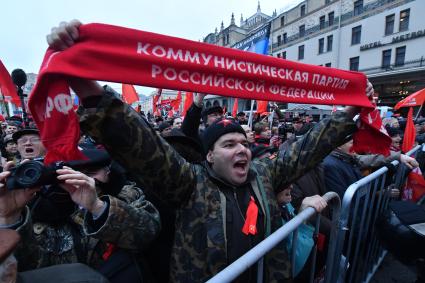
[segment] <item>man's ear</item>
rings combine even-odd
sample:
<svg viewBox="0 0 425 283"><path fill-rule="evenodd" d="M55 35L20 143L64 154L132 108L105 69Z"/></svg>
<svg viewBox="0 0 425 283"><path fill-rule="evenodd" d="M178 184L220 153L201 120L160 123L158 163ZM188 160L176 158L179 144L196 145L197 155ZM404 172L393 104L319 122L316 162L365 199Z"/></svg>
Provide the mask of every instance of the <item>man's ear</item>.
<svg viewBox="0 0 425 283"><path fill-rule="evenodd" d="M214 164L214 155L212 150L209 150L206 157L207 161L212 164L213 162Z"/></svg>

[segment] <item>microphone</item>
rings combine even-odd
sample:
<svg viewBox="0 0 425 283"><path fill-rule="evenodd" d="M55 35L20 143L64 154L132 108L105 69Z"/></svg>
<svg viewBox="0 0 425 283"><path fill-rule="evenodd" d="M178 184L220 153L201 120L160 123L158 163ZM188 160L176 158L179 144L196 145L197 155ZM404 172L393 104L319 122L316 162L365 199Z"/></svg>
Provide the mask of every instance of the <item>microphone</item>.
<svg viewBox="0 0 425 283"><path fill-rule="evenodd" d="M27 80L27 76L25 72L21 69L16 69L12 71L11 75L13 83L19 88L20 88L25 85L25 84Z"/></svg>

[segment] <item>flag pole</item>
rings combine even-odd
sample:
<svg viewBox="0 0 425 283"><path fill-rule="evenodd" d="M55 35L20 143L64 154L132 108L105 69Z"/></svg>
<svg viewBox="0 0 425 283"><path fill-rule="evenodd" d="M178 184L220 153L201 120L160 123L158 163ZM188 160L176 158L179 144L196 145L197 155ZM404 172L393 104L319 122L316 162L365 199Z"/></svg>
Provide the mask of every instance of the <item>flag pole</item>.
<svg viewBox="0 0 425 283"><path fill-rule="evenodd" d="M414 122L416 123L417 119L418 119L420 114L422 110L423 104L422 104L419 109L416 115Z"/></svg>
<svg viewBox="0 0 425 283"><path fill-rule="evenodd" d="M251 100L251 104L250 113L248 121L248 125L252 130L253 114L253 109L255 100Z"/></svg>

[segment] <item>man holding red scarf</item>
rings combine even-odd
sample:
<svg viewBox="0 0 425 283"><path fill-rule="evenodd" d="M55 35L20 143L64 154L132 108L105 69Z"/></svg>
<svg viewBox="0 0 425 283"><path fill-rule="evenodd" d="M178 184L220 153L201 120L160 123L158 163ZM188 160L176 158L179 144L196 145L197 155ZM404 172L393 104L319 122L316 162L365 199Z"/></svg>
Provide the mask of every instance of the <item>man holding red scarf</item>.
<svg viewBox="0 0 425 283"><path fill-rule="evenodd" d="M130 107L95 82L76 78L71 78L69 83L81 100L83 105L79 110L81 129L98 142L104 144L114 159L120 163L148 189L155 193L163 200L177 208L176 232L171 263L171 277L173 282L203 282L213 276L281 226L280 214L275 195L280 188L284 188L317 164L336 147L343 143L346 136L357 130L352 118L359 112L358 108L349 106L344 113L339 113L323 120L301 139L293 144L291 151L281 155L273 160L252 161L245 133L238 123L226 119L217 121L207 128L202 139L204 147L207 151L207 162L197 165L189 163L178 154ZM292 278L290 260L284 246L279 244L265 256L263 278L268 282L290 282ZM63 23L48 36L49 46L60 51L71 47L78 38L79 22L75 21L68 24ZM237 278L237 282L256 282L257 267L253 266ZM370 84L366 92L370 98L374 92Z"/></svg>

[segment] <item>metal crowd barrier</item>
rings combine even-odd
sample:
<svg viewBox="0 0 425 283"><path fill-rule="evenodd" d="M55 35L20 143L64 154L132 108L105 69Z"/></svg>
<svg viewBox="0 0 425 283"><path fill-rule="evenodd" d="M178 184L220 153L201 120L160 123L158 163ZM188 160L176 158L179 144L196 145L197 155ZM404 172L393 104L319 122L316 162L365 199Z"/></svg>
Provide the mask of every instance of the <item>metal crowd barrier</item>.
<svg viewBox="0 0 425 283"><path fill-rule="evenodd" d="M338 236L336 241L330 241L330 247L335 253L328 252L328 256L333 258L330 263L326 267L326 282L369 282L384 258L387 252L383 247L379 240L375 226L379 217L384 210L388 209L388 205L391 197L391 189L395 187L401 190L403 184L406 182L407 176L406 172L397 160L391 163L397 168L397 173L386 181L389 169L387 167L383 167L371 174L350 185L344 195L342 202L341 216L337 225L337 230ZM417 146L406 154L413 155L422 146Z"/></svg>
<svg viewBox="0 0 425 283"><path fill-rule="evenodd" d="M387 209L391 196L391 188L397 188L401 190L407 179L406 169L394 160L392 164L397 173L389 177L389 167L383 167L369 175L350 185L344 195L341 209L341 203L337 193L329 192L323 196L332 210L332 228L329 243L326 265L325 283L346 282L369 282L387 253L379 241L375 225L381 213ZM291 250L295 250L298 227L305 221L317 214L311 206L303 211L237 260L210 279L206 283L219 283L230 282L235 279L252 265L257 263L258 273L257 283L263 283L263 256L293 232L293 246ZM310 262L311 266L309 282L313 282L315 271L316 253L317 249L316 244L313 249L313 258ZM320 218L320 213L316 220L314 236L319 232ZM423 146L418 145L406 154L412 156ZM295 257L294 252L291 261L294 268ZM421 150L425 150L425 144Z"/></svg>
<svg viewBox="0 0 425 283"><path fill-rule="evenodd" d="M312 217L317 214L314 208L308 207L292 219L238 259L206 282L208 283L221 283L230 282L236 278L251 266L257 263L258 272L257 283L263 282L263 259L264 255L286 238L293 232L292 250L295 251L298 227L304 222L308 220ZM327 202L332 212L333 223L332 227L336 227L339 216L341 204L339 197L335 192L328 192L323 197ZM310 278L309 282L313 282L315 269L317 247L316 244L313 248L313 253L311 263ZM313 235L317 236L320 224L320 213L316 219L315 231ZM330 241L336 241L336 236L335 229L332 229ZM295 254L293 251L293 255L291 259L293 268L295 265ZM330 265L332 257L328 257L329 263ZM334 251L329 250L328 254L332 254Z"/></svg>

